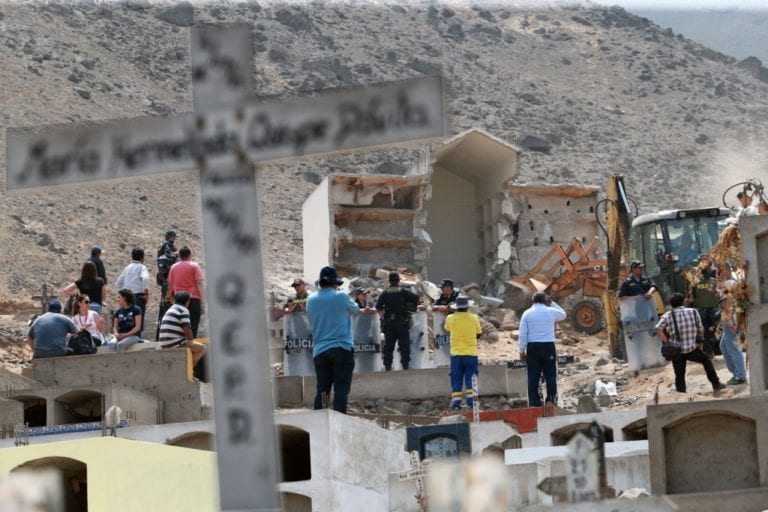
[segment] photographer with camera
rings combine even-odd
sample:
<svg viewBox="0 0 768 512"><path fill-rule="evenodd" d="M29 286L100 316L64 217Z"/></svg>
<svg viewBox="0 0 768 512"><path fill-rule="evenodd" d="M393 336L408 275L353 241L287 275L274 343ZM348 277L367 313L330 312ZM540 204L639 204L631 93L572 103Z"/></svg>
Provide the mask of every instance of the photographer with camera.
<svg viewBox="0 0 768 512"><path fill-rule="evenodd" d="M545 379L547 392L545 402L557 404L557 358L555 346L555 323L566 318L566 312L544 292L538 292L533 295L533 305L524 312L520 320L519 335L519 343L520 359L526 363L528 382L528 399L530 408L542 406L539 383L543 371Z"/></svg>
<svg viewBox="0 0 768 512"><path fill-rule="evenodd" d="M393 354L396 341L399 348L402 368L405 370L409 369L410 359L410 333L409 333L411 314L417 310L419 301L418 296L409 290L400 286L400 275L396 272L390 272L388 278L390 286L380 295L376 304L376 310L382 315L383 329L385 337L385 344L383 350L383 361L386 371L392 371Z"/></svg>

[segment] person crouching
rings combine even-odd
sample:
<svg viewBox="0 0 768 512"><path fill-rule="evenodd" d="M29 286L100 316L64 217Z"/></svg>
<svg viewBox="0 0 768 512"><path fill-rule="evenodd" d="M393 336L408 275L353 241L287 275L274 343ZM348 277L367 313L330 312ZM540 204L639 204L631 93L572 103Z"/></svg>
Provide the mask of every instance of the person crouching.
<svg viewBox="0 0 768 512"><path fill-rule="evenodd" d="M460 410L462 401L462 384L466 389L466 406L472 409L474 398L472 378L478 371L478 349L477 340L482 333L478 315L468 312L469 302L467 296L458 296L453 306L457 311L447 316L444 327L446 331L450 333L450 346L451 362L450 377L452 390L451 399L451 410Z"/></svg>

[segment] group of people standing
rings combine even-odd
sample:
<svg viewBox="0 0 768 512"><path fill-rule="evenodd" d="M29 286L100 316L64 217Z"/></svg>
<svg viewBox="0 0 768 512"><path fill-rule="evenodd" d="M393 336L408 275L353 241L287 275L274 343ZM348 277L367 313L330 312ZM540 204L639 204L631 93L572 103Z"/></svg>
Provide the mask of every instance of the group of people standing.
<svg viewBox="0 0 768 512"><path fill-rule="evenodd" d="M410 321L412 313L426 308L409 288L400 284L399 272L389 272L388 287L382 291L373 307L367 302L367 291L361 288L354 289L351 295L337 289L343 284L334 267L323 267L315 284L320 290L310 295L303 280L297 278L291 284L296 293L284 306L283 311L287 314L306 311L312 324L313 340L313 358L317 379L314 408L319 409L329 405L330 394L333 389L332 409L345 414L354 370L354 341L352 333L352 315L377 313L381 316L384 339L382 354L385 371L392 371L395 347L399 347L401 368L410 369ZM481 333L478 316L468 312L469 301L453 290L453 280L446 279L441 284L442 292L434 310L452 305L457 312L447 317L446 328L451 334L451 361L452 409L461 408L462 385L466 385L468 406L473 406L472 376L477 373L477 339Z"/></svg>
<svg viewBox="0 0 768 512"><path fill-rule="evenodd" d="M145 264L145 250L137 247L131 250L131 262L123 268L115 283L117 288L116 301L117 306L112 315L112 335L107 335L103 314L106 310L107 282L101 247L93 246L90 259L82 265L80 278L65 287L63 293L72 299L72 309L66 312L71 316L62 315L62 304L54 298L48 305L48 311L33 321L28 332L28 338L35 358L69 355L72 351L68 344L68 335L87 330L96 346L107 345L112 351L124 352L131 346L142 341L150 284L149 271ZM192 351L195 365L206 352L206 345L195 341L201 317L204 278L201 267L192 260L191 250L187 247L175 250L176 231L168 230L158 252L158 269L157 282L161 289L161 312L157 335L162 347L186 346Z"/></svg>

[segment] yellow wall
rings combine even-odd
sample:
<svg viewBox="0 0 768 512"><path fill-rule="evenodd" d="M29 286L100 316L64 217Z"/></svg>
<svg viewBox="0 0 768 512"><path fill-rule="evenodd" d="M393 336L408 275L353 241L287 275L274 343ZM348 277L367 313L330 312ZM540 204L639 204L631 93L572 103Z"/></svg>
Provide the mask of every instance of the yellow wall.
<svg viewBox="0 0 768 512"><path fill-rule="evenodd" d="M67 457L87 464L88 496L89 512L151 512L155 511L184 512L218 512L218 493L215 452L203 451L109 437L88 439L0 449L0 475L5 476L14 468L28 461L49 457Z"/></svg>

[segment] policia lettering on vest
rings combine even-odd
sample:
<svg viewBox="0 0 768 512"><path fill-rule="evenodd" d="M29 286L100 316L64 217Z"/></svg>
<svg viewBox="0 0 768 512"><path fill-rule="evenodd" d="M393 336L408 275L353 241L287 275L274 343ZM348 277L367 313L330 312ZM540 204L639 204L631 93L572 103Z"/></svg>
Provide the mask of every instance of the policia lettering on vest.
<svg viewBox="0 0 768 512"><path fill-rule="evenodd" d="M399 287L400 277L397 272L389 272L389 287L380 295L376 304L376 309L382 315L383 329L385 337L385 343L382 356L384 365L386 371L392 371L393 354L396 342L399 348L402 368L405 370L409 369L410 359L410 336L409 331L411 314L417 310L419 300L416 294L405 288Z"/></svg>

